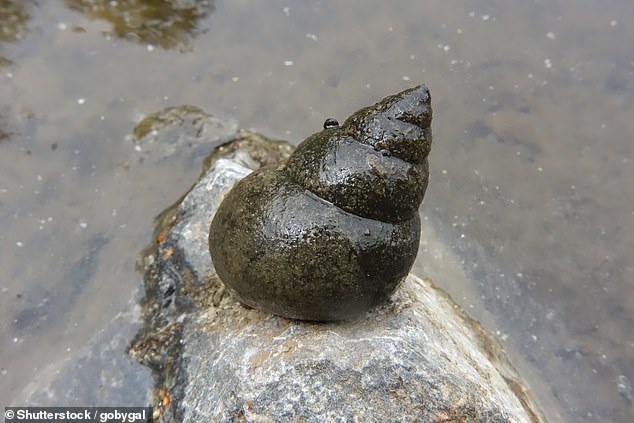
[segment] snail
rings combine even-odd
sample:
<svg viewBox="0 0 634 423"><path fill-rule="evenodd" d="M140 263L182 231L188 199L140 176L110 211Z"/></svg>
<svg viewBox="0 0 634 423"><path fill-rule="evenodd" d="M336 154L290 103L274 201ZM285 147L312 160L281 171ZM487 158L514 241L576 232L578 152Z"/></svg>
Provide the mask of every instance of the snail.
<svg viewBox="0 0 634 423"><path fill-rule="evenodd" d="M254 308L293 319L324 321L353 319L388 298L408 273L417 254L420 236L420 219L418 211L428 184L428 160L432 139L431 126L432 114L430 92L423 84L384 99L353 114L341 125L334 119L326 120L323 130L310 136L299 145L283 166L260 168L237 183L222 201L210 225L209 238L210 254L218 276L238 297L241 302Z"/></svg>

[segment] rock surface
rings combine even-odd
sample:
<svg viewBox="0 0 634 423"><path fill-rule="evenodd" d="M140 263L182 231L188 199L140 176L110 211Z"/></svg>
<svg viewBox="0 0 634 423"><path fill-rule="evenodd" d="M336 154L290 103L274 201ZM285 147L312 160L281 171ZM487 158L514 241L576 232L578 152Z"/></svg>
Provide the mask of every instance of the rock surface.
<svg viewBox="0 0 634 423"><path fill-rule="evenodd" d="M142 326L139 298L144 291L142 281L136 279L129 281L129 304L121 304L120 312L102 318L107 322L102 329L93 334L80 349L71 349L63 360L40 363L37 375L16 397L14 405L49 406L146 406L150 404L154 382L151 370L131 359L127 352L130 343ZM238 121L218 118L190 104L162 109L147 116L135 127L129 139L133 144L129 159L122 163L123 167L140 166L142 162L152 166L169 162L196 163L197 167L204 156L208 155L210 149L235 137ZM86 255L79 259L66 276L68 282L64 291L57 291L48 297L46 307L58 311L76 308L80 290L79 284L94 287L99 274L95 269L101 265L100 253L103 246L111 242L117 232L105 232L95 235ZM154 211L148 210L149 215L154 215ZM97 302L104 299L96 297Z"/></svg>
<svg viewBox="0 0 634 423"><path fill-rule="evenodd" d="M162 398L161 421L315 421L357 421L361 422L406 421L439 422L477 421L498 422L537 422L542 421L514 371L502 356L498 347L475 322L466 317L452 301L429 281L410 275L387 302L354 321L342 323L309 323L285 319L244 307L223 286L214 272L207 246L207 229L218 204L234 183L262 165L284 160L293 149L287 144L271 142L256 134L240 131L236 140L213 153L200 179L182 200L160 215L155 244L144 252L146 278L145 327L130 350L132 356L155 370Z"/></svg>

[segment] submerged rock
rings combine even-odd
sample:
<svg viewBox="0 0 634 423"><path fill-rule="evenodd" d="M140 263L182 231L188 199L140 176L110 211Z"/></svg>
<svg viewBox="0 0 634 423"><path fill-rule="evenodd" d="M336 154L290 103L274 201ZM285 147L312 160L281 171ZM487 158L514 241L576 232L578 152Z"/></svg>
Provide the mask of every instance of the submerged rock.
<svg viewBox="0 0 634 423"><path fill-rule="evenodd" d="M159 162L177 154L182 155L186 153L194 157L208 153L209 144L215 140L233 136L237 129L237 122L230 120L222 120L205 112L198 107L191 105L181 105L166 108L147 115L136 125L130 138L134 143L139 161Z"/></svg>
<svg viewBox="0 0 634 423"><path fill-rule="evenodd" d="M213 268L207 246L207 230L220 201L236 182L264 164L282 163L293 150L288 143L271 141L257 134L241 130L234 140L217 149L208 159L202 177L179 202L159 216L155 242L143 253L146 287L145 314L146 328L130 349L131 355L155 371L161 421L261 421L265 422L384 421L456 422L463 421L512 422L537 422L542 421L516 374L503 357L496 343L473 321L466 317L452 301L430 281L409 275L390 299L355 320L341 323L311 323L287 319L244 307L233 294L224 289Z"/></svg>

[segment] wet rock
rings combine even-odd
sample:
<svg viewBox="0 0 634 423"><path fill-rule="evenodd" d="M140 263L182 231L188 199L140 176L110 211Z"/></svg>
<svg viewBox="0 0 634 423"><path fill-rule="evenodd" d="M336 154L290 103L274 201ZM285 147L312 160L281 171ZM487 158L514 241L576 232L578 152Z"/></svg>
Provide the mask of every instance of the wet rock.
<svg viewBox="0 0 634 423"><path fill-rule="evenodd" d="M66 363L60 367L59 363L43 363L37 377L23 391L23 404L31 406L99 406L120 407L124 405L131 406L146 406L151 403L153 378L151 371L132 359L125 353L129 343L141 325L136 299L131 299L129 309L116 315L103 329L94 334L79 351L72 353Z"/></svg>
<svg viewBox="0 0 634 423"><path fill-rule="evenodd" d="M159 162L176 155L203 156L209 151L209 141L234 136L237 129L237 122L233 120L222 120L205 112L201 109L192 105L181 105L166 108L147 115L134 128L131 138L135 145L135 149L140 161Z"/></svg>
<svg viewBox="0 0 634 423"><path fill-rule="evenodd" d="M25 404L35 406L149 406L151 400L154 382L151 369L141 365L127 354L130 343L143 325L138 305L139 291L143 288L140 280L130 280L129 305L123 304L121 312L111 316L104 316L104 327L87 339L82 347L68 352L62 361L53 361L40 364L36 377L21 392L16 394L16 405ZM199 164L214 146L222 145L228 138L235 138L237 124L236 120L221 120L194 106L185 105L164 109L150 114L140 122L130 137L135 143L136 148L130 152L129 163L143 162L164 164L170 161ZM42 286L30 293L29 298L45 298L32 307L23 309L14 316L14 326L28 329L37 336L38 324L43 319L60 319L68 309L76 307L86 286L94 286L102 249L110 240L108 234L100 234L86 239L85 256L70 266L68 274L64 275L64 289L49 292ZM155 215L150 209L148 215Z"/></svg>
<svg viewBox="0 0 634 423"><path fill-rule="evenodd" d="M143 254L146 283L145 318L147 326L130 349L131 355L154 370L163 401L160 420L165 421L310 421L411 421L434 422L469 421L506 422L537 422L541 420L517 376L502 356L496 343L489 338L477 323L465 316L453 302L430 282L410 274L389 300L353 321L341 323L310 323L286 319L245 307L220 282L212 266L207 246L207 229L220 201L236 182L263 164L286 159L292 150L287 143L270 141L256 134L241 130L234 142L225 145L214 153L200 179L179 202L159 216L155 242Z"/></svg>
<svg viewBox="0 0 634 423"><path fill-rule="evenodd" d="M200 33L200 22L214 11L214 2L210 0L174 0L157 2L152 0L120 1L94 0L65 0L66 5L71 9L81 13L91 19L100 19L111 23L111 29L107 34L135 42L152 46L160 46L166 49L177 48L183 50L188 48L191 39Z"/></svg>

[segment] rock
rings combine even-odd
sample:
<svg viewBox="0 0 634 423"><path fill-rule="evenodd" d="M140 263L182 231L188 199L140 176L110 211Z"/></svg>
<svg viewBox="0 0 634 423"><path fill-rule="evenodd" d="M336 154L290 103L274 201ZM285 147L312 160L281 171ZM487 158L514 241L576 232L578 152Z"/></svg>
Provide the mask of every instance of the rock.
<svg viewBox="0 0 634 423"><path fill-rule="evenodd" d="M201 109L192 105L179 105L181 106L168 107L147 115L136 125L130 138L134 143L139 161L148 161L156 163L176 155L196 157L207 153L211 141L234 136L237 129L237 122L233 120L222 120L205 112Z"/></svg>
<svg viewBox="0 0 634 423"><path fill-rule="evenodd" d="M103 328L92 335L81 348L74 348L60 361L41 363L37 376L22 391L16 394L16 403L37 406L123 406L144 406L150 403L154 382L151 370L131 359L127 351L131 341L143 326L139 304L139 290L145 292L140 281L132 280L130 284L129 305L121 305L122 311L106 319ZM142 162L146 163L163 164L171 160L186 163L199 163L212 147L220 145L236 136L237 121L219 119L194 106L183 105L176 107L169 107L148 115L135 128L129 139L135 143L135 147L126 163L126 167ZM84 256L73 265L66 276L66 290L57 290L47 296L47 308L62 313L75 306L82 286L94 285L99 274L95 269L100 263L99 254L103 246L111 241L108 234L99 234L91 238ZM27 318L38 311L25 309L22 317Z"/></svg>
<svg viewBox="0 0 634 423"><path fill-rule="evenodd" d="M270 141L254 133L240 131L236 139L213 152L200 179L179 202L159 216L155 242L144 253L146 287L145 312L146 327L129 350L131 355L154 370L161 396L160 421L209 421L308 422L341 421L375 422L392 421L448 422L469 421L506 422L541 422L541 418L511 366L505 360L498 346L477 323L465 316L451 299L427 281L410 274L389 300L353 321L334 323L311 323L287 319L244 307L220 282L213 268L207 247L207 231L218 204L234 183L262 165L284 160L293 150L287 143Z"/></svg>
<svg viewBox="0 0 634 423"><path fill-rule="evenodd" d="M141 325L138 310L137 299L131 299L128 311L119 313L101 330L94 334L91 339L60 368L59 363L53 362L46 365L38 372L38 376L23 390L23 403L32 406L99 406L110 407L133 406L147 406L152 399L151 388L153 383L151 371L130 358L126 351L128 345Z"/></svg>
<svg viewBox="0 0 634 423"><path fill-rule="evenodd" d="M176 48L182 51L190 49L191 39L204 31L201 21L214 11L214 0L208 0L195 1L189 0L172 0L164 2L140 1L114 1L94 0L70 0L65 2L67 6L76 12L80 12L88 18L111 23L111 29L103 31L110 36L122 38L128 41L136 42L149 47L159 46L166 49Z"/></svg>

